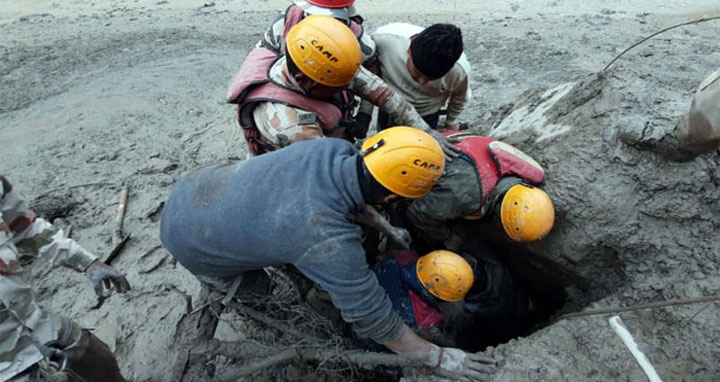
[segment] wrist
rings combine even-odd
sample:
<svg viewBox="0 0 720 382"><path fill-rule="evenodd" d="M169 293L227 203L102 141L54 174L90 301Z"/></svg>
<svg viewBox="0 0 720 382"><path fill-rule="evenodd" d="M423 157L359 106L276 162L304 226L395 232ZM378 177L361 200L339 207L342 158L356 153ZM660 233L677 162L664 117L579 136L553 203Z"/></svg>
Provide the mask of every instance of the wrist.
<svg viewBox="0 0 720 382"><path fill-rule="evenodd" d="M435 366L434 367L435 369L439 369L441 365L443 356L443 348L439 348L439 352L437 356L437 361Z"/></svg>
<svg viewBox="0 0 720 382"><path fill-rule="evenodd" d="M443 349L436 345L432 344L432 347L428 350L427 358L424 363L428 366L434 369L439 368L442 362Z"/></svg>

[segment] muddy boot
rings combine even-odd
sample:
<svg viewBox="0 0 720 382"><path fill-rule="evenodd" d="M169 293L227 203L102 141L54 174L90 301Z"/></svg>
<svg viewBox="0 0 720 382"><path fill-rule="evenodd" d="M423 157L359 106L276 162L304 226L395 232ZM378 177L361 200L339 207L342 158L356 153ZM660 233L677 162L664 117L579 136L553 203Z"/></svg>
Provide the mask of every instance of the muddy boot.
<svg viewBox="0 0 720 382"><path fill-rule="evenodd" d="M126 382L121 373L114 355L110 350L108 346L87 330L83 329L79 339L74 343L63 349L68 361L68 370L80 377L85 381Z"/></svg>
<svg viewBox="0 0 720 382"><path fill-rule="evenodd" d="M334 305L331 300L328 292L316 285L307 293L306 300L307 304L317 313L328 320L332 325L335 328L340 332L344 332L346 328L346 324L342 318L338 309Z"/></svg>

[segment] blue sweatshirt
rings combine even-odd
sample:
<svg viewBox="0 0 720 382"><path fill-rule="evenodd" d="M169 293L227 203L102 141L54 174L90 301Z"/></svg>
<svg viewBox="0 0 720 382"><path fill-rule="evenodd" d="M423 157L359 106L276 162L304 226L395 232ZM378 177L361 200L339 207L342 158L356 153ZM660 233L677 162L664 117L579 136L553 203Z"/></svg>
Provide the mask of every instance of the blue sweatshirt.
<svg viewBox="0 0 720 382"><path fill-rule="evenodd" d="M361 229L355 221L356 214L366 208L358 176L358 151L350 143L339 139L327 138L298 142L286 148L241 162L207 165L185 173L178 180L163 210L161 222L161 240L174 257L192 273L214 277L232 277L246 271L281 264L293 264L307 277L327 290L346 322L351 323L359 334L381 343L398 340L402 333L402 322L393 309L390 301L367 264L361 242Z"/></svg>

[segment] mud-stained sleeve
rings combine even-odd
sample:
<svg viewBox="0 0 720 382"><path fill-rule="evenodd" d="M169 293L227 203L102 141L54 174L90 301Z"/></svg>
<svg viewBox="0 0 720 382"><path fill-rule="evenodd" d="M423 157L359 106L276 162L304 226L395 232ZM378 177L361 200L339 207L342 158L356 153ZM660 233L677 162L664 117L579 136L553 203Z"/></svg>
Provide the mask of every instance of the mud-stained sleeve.
<svg viewBox="0 0 720 382"><path fill-rule="evenodd" d="M349 86L350 91L373 104L379 107L390 115L391 119L400 125L411 126L427 131L431 130L430 126L425 122L412 105L379 77L366 68L361 66L352 82Z"/></svg>
<svg viewBox="0 0 720 382"><path fill-rule="evenodd" d="M283 147L297 141L319 138L323 137L322 125L315 114L313 113L279 103L271 102L264 102L257 105L253 111L253 116L255 124L262 135L278 146Z"/></svg>
<svg viewBox="0 0 720 382"><path fill-rule="evenodd" d="M389 298L370 269L365 259L365 254L361 246L359 234L347 233L349 234L334 234L332 238L315 245L294 264L302 273L328 291L335 306L339 309L344 320L353 326L359 336L372 339L381 344L398 340L402 334L403 322L393 309Z"/></svg>
<svg viewBox="0 0 720 382"><path fill-rule="evenodd" d="M2 219L0 226L5 222L9 229L12 240L19 248L26 249L23 253L33 254L37 253L43 258L50 261L55 265L62 264L83 272L91 263L97 260L96 256L82 248L78 243L71 239L65 238L62 230L57 231L50 223L41 218L36 218L34 213L29 209L24 199L15 191L3 194L0 200L0 215Z"/></svg>
<svg viewBox="0 0 720 382"><path fill-rule="evenodd" d="M412 201L406 213L410 223L425 235L434 240L439 241L444 241L450 238L451 232L449 225L450 222L462 216L459 202L451 191L436 186L426 196Z"/></svg>
<svg viewBox="0 0 720 382"><path fill-rule="evenodd" d="M443 241L450 237L451 231L448 224L452 221L466 216L480 208L480 204L482 199L481 188L474 164L468 159L459 158L446 166L445 172L428 194L421 198L413 200L407 210L407 216L411 224L433 239Z"/></svg>
<svg viewBox="0 0 720 382"><path fill-rule="evenodd" d="M265 33L262 40L260 42L259 46L264 46L267 48L271 48L277 52L281 52L283 48L283 42L282 35L284 31L285 25L284 21L285 17L283 13L283 15L278 17L271 25Z"/></svg>
<svg viewBox="0 0 720 382"><path fill-rule="evenodd" d="M463 73L463 76L454 85L448 101L448 112L445 124L452 125L457 123L457 119L464 109L469 97L469 77Z"/></svg>

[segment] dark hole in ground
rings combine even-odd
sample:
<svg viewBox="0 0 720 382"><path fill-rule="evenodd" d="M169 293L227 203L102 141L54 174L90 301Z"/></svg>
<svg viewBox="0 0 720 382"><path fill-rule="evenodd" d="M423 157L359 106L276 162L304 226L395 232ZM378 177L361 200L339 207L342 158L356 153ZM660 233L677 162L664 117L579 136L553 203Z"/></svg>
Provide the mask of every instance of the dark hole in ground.
<svg viewBox="0 0 720 382"><path fill-rule="evenodd" d="M433 341L440 345L457 347L472 352L481 351L490 346L496 346L515 338L527 336L549 324L552 316L562 310L568 300L566 290L569 284L582 284L582 280L576 279L572 272L532 251L532 246L515 242L506 237L501 226L489 220L464 222L461 229L466 232L463 246L458 253L477 261L474 265L475 281L471 290L466 296L464 313L458 315L457 308L451 308L454 312L450 318L457 317L445 330L454 343L444 343ZM390 220L394 225L408 228L413 238L413 248L420 256L434 250L445 249L442 243L428 241L404 221L404 214L393 211ZM371 267L376 258L373 253L378 254L379 238L367 235L364 245ZM586 303L573 302L570 306L574 309ZM477 232L483 235L473 235L468 232ZM392 249L393 243L388 243L388 249ZM447 323L448 315L443 312Z"/></svg>
<svg viewBox="0 0 720 382"><path fill-rule="evenodd" d="M433 341L441 345L456 347L472 352L481 351L490 346L496 346L515 338L527 336L551 323L551 318L565 306L567 299L566 288L573 278L568 271L549 261L544 260L526 246L510 241L502 235L484 234L481 238L466 238L463 248L457 252L476 259L478 264L486 264L479 269L477 264L473 266L476 277L474 286L465 298L470 300L474 292L478 299L478 308L472 317L466 314L459 317L458 322L451 325L455 330L451 332L451 337L457 341L453 344L443 344ZM355 380L370 381L399 381L402 376L402 369L395 367L375 367L366 379L365 375ZM419 255L444 247L423 242L417 235L413 235L413 245ZM372 240L364 243L367 251L373 251L367 247L376 247L378 242ZM488 277L480 277L483 272Z"/></svg>
<svg viewBox="0 0 720 382"><path fill-rule="evenodd" d="M466 314L458 317L457 323L452 324L452 336L456 341L455 346L472 352L481 351L490 346L496 346L515 338L527 336L549 324L551 317L565 307L568 297L566 291L569 284L575 284L581 288L582 280L576 279L572 272L553 262L545 259L532 251L532 246L515 242L507 238L500 226L484 220L464 223L463 228L466 232L482 232L482 235L465 235L464 245L459 252L463 255L477 260L474 271L476 275L474 286L466 297L466 304L475 294L476 300L472 316ZM437 249L444 249L442 244L425 242L421 236L411 230L414 249L421 255ZM396 225L409 227L395 214L391 220ZM571 307L585 306L584 302L572 302ZM377 243L365 243L366 249ZM466 306L465 312L472 309Z"/></svg>
<svg viewBox="0 0 720 382"><path fill-rule="evenodd" d="M548 323L551 316L563 307L567 298L565 290L566 282L560 275L554 265L544 263L524 246L503 239L493 240L488 236L467 240L460 253L470 256L478 261L475 267L476 283L466 297L466 311L473 311L473 316L466 318L466 325L457 330L457 347L473 352L481 351L490 346L496 346L514 338L526 336L543 327Z"/></svg>

